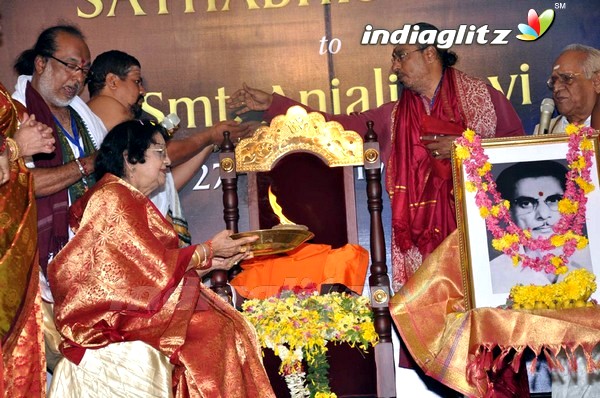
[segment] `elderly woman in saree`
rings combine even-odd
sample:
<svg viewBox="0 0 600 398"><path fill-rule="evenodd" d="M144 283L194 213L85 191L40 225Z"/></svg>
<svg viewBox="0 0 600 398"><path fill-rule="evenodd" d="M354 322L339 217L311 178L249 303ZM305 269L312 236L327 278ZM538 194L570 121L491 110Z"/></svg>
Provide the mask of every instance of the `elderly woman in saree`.
<svg viewBox="0 0 600 398"><path fill-rule="evenodd" d="M173 373L173 388L175 397L274 397L262 361L254 330L237 311L201 283L201 277L214 269L228 269L240 260L253 257L247 246L257 238L230 239L231 231L222 231L206 242L183 248L178 248L178 237L172 226L149 200L148 195L163 184L170 162L165 145L166 134L161 127L150 122L129 121L118 125L107 135L97 155L96 168L98 183L71 207L70 224L76 232L75 237L62 249L49 266L49 281L55 301L55 321L63 339L60 350L72 362L78 363L87 350L125 341L142 341L163 353L175 366Z"/></svg>

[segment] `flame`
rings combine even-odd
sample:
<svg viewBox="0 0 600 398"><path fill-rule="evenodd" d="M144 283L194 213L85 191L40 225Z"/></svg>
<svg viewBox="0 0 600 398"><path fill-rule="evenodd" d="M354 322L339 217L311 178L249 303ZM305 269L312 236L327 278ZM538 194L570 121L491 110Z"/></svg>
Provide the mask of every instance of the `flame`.
<svg viewBox="0 0 600 398"><path fill-rule="evenodd" d="M275 195L272 193L271 186L269 186L268 191L268 195L270 204L275 214L279 219L280 220L280 224L285 225L294 225L296 224L292 222L283 215L281 206L277 203L277 199Z"/></svg>

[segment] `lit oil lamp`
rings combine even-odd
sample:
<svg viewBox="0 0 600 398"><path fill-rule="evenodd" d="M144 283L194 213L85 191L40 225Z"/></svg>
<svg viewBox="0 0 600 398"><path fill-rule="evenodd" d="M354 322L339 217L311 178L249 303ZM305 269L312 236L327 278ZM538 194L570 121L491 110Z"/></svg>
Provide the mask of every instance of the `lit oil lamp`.
<svg viewBox="0 0 600 398"><path fill-rule="evenodd" d="M307 226L296 224L289 220L283 213L281 206L277 202L277 198L272 192L270 185L268 191L268 196L269 202L275 214L279 218L280 223L272 227L272 229L293 229L308 230Z"/></svg>
<svg viewBox="0 0 600 398"><path fill-rule="evenodd" d="M275 254L285 252L294 249L303 243L313 238L314 234L308 230L307 226L296 224L289 220L283 213L281 206L277 203L277 199L269 186L268 193L269 202L275 214L279 219L280 223L269 229L250 231L231 235L232 239L236 239L248 236L258 235L259 239L252 243L250 249L256 256L261 256Z"/></svg>

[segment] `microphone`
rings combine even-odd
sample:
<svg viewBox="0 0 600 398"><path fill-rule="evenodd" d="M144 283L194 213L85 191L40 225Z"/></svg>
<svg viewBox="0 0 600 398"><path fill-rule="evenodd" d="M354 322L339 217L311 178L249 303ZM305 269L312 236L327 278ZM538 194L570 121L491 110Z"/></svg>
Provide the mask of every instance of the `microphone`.
<svg viewBox="0 0 600 398"><path fill-rule="evenodd" d="M541 112L540 117L540 121L539 125L538 134L548 134L550 127L550 123L555 107L554 100L550 98L546 98L542 100L540 110Z"/></svg>
<svg viewBox="0 0 600 398"><path fill-rule="evenodd" d="M167 115L160 124L163 127L167 130L167 133L171 138L175 132L179 127L180 120L177 114L176 113L172 113L168 115Z"/></svg>

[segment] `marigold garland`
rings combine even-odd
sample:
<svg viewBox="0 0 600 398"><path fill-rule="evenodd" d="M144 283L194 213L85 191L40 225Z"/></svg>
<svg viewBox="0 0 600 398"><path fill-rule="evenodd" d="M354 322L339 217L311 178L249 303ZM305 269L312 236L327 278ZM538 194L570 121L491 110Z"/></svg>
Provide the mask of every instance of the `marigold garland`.
<svg viewBox="0 0 600 398"><path fill-rule="evenodd" d="M543 309L545 308L554 309L593 306L596 303L587 301L596 289L595 275L584 268L574 270L567 275L563 281L557 283L540 286L530 285L525 286L521 285L517 285L511 288L508 304L514 309Z"/></svg>
<svg viewBox="0 0 600 398"><path fill-rule="evenodd" d="M472 130L468 129L456 141L455 156L463 162L467 176L466 189L471 192L475 192L475 200L481 215L493 237L492 246L512 258L514 266L528 267L535 271L556 274L563 274L567 272L567 265L570 257L576 250L585 248L588 244L587 238L583 236L587 199L587 194L595 189L591 181L590 171L592 166L593 144L590 138L594 132L593 128L570 124L565 131L569 136L567 153L568 171L564 196L557 206L562 218L553 226L554 234L547 238L543 237L533 238L530 229L523 230L513 222L510 212L510 203L502 199L496 188L495 180L491 173L492 166L483 150L480 137ZM512 288L508 302L514 308L568 308L574 306L594 305L586 302L596 288L595 275L584 269L579 269L572 272L561 282L544 286L518 285ZM522 247L538 253L543 252L544 256L532 257L520 250ZM555 253L557 248L562 248L562 254Z"/></svg>
<svg viewBox="0 0 600 398"><path fill-rule="evenodd" d="M486 225L493 237L492 245L496 250L501 251L512 258L515 265L521 264L533 270L556 274L566 273L569 258L576 250L586 247L588 243L587 238L583 235L587 198L586 194L594 189L590 174L593 152L593 145L590 138L594 130L588 127L570 125L565 130L569 136L567 156L568 172L564 197L559 203L560 220L553 226L554 234L548 238L544 237L532 238L530 229L523 230L514 223L510 214L510 203L502 199L496 188L495 180L491 173L492 166L483 150L480 137L472 130L468 129L456 141L456 156L463 161L468 180L466 189L475 193L475 201L480 210L480 215L485 219ZM537 252L546 252L543 256L531 257L520 251L521 247ZM562 253L556 255L553 250L562 247Z"/></svg>
<svg viewBox="0 0 600 398"><path fill-rule="evenodd" d="M370 345L377 345L378 336L374 328L373 317L368 298L361 296L355 296L335 292L319 296L312 286L308 290L298 289L290 290L283 288L278 297L272 297L262 300L256 299L245 301L242 307L244 316L255 326L262 348L271 348L282 361L279 371L285 378L292 397L306 397L333 398L337 396L329 390L327 362L323 363L327 349L326 344L330 341L338 343L345 342L366 352ZM304 359L309 367L308 382L302 364Z"/></svg>

